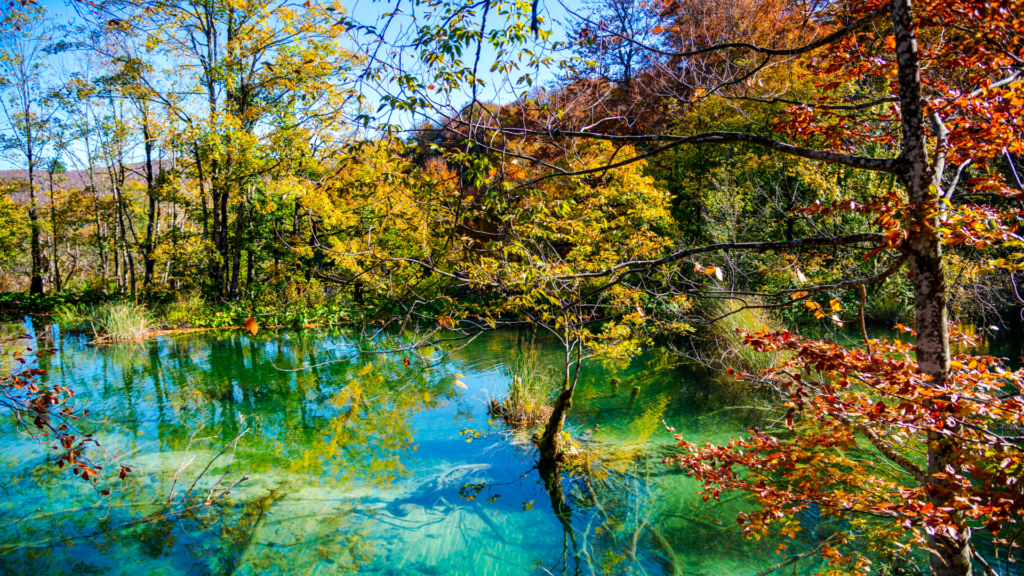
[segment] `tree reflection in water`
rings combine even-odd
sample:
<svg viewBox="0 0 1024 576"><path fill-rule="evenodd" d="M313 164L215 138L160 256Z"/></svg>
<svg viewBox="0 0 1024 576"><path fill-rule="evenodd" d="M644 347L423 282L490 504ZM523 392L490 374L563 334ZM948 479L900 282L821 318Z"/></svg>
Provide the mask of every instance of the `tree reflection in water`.
<svg viewBox="0 0 1024 576"><path fill-rule="evenodd" d="M308 568L325 563L337 572L355 571L374 554L365 537L376 518L359 507L358 499L410 475L399 458L412 450L411 416L452 399L451 382L441 364L425 371L385 355L352 355L353 345L340 334L264 334L257 337L175 337L152 342L87 349L66 339L63 352L41 362L47 384L58 380L88 400L106 444L132 452L140 473L111 502L96 504L87 487L51 471L38 447L15 440L5 453L6 501L0 520L2 573L38 573L39 563L108 573L122 560L173 558L175 565L209 573L258 572L275 567L287 571L303 569L295 561L308 558ZM235 438L246 425L250 428L238 447L236 467L250 477L223 500L182 513L172 513L166 497L179 465L191 462L182 477L190 483L221 446ZM220 459L199 482L210 484L220 477L227 459ZM205 435L185 454L192 435L201 428Z"/></svg>
<svg viewBox="0 0 1024 576"><path fill-rule="evenodd" d="M490 400L506 394L516 354L535 344L539 362L559 365L561 349L529 333L489 333L427 368L403 355L359 355L345 332L260 332L257 337L235 334L176 336L135 344L90 348L65 337L57 354L42 360L48 383L72 386L102 420L97 436L107 449L127 451L137 471L122 490L100 504L84 482L59 474L36 443L15 435L8 421L0 422L0 574L336 574L358 572L378 575L649 574L740 574L769 569L789 557L775 550L784 543L793 554L812 545L769 535L757 543L744 538L734 517L750 503L739 497L704 504L694 483L660 461L676 449L665 421L697 442L723 442L770 417L757 399L662 352L649 352L631 362L588 363L566 428L580 452L554 469L538 470L530 430L509 430L488 415ZM178 465L194 457L174 492L179 495L218 451L246 429L228 485L244 474L248 479L213 505L189 509L226 470L226 458L219 458L196 487L192 500L166 502ZM808 574L814 567L809 558L786 569ZM454 388L454 372L464 374L468 389Z"/></svg>

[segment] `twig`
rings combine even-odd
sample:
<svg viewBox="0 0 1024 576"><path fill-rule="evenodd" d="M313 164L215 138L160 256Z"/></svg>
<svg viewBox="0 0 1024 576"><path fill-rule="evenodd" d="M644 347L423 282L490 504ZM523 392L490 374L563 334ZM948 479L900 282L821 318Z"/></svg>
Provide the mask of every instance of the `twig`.
<svg viewBox="0 0 1024 576"><path fill-rule="evenodd" d="M820 543L810 550L792 557L763 571L757 573L755 576L765 576L780 569L790 565L806 557L816 553L822 548L828 545L834 540L839 537L839 533Z"/></svg>

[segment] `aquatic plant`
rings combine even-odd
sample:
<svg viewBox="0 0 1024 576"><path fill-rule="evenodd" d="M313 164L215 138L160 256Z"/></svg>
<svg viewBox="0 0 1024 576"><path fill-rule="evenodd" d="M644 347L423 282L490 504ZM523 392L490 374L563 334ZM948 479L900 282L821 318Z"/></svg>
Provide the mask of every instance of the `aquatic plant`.
<svg viewBox="0 0 1024 576"><path fill-rule="evenodd" d="M536 350L531 349L524 353L517 355L510 368L511 377L507 394L503 400L492 400L490 408L492 416L500 417L505 423L511 426L521 428L546 421L552 412L551 400L554 393L558 388L559 373L551 365L543 365Z"/></svg>
<svg viewBox="0 0 1024 576"><path fill-rule="evenodd" d="M90 307L85 304L75 304L69 303L57 306L52 313L52 322L59 325L64 330L75 331L89 328L89 317Z"/></svg>
<svg viewBox="0 0 1024 576"><path fill-rule="evenodd" d="M736 300L719 300L705 301L702 305L706 314L712 321L707 331L710 346L703 346L700 352L701 362L714 368L731 369L746 373L756 373L773 368L786 358L787 354L776 352L760 352L745 344L741 331L756 332L766 328L774 331L783 329L782 324L764 308L758 308L761 302L755 299L748 299L746 303Z"/></svg>
<svg viewBox="0 0 1024 576"><path fill-rule="evenodd" d="M865 316L873 320L891 325L901 322L913 317L913 309L911 304L912 296L909 287L901 283L893 281L886 281L868 300L865 307Z"/></svg>
<svg viewBox="0 0 1024 576"><path fill-rule="evenodd" d="M114 340L133 340L143 338L149 333L152 321L149 311L143 306L126 303L106 303L92 308L88 314L88 322L96 335L101 335Z"/></svg>

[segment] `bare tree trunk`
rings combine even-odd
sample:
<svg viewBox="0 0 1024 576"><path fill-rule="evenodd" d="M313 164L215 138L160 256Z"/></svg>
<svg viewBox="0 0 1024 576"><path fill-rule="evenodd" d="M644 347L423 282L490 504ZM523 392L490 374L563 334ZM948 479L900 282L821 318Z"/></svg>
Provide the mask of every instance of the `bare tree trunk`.
<svg viewBox="0 0 1024 576"><path fill-rule="evenodd" d="M212 177L214 182L211 186L212 196L212 238L215 254L211 259L210 272L210 279L213 290L217 296L224 296L230 263L229 235L230 237L228 206L229 195L226 182L217 182L217 164L215 161Z"/></svg>
<svg viewBox="0 0 1024 576"><path fill-rule="evenodd" d="M144 112L142 129L144 141L145 159L145 170L147 197L148 202L146 235L142 250L144 262L144 272L143 286L146 290L152 285L155 262L154 256L157 212L156 186L152 155L153 149L153 144L150 131L148 117Z"/></svg>
<svg viewBox="0 0 1024 576"><path fill-rule="evenodd" d="M111 179L114 196L117 217L116 226L124 259L122 270L124 277L121 286L129 288L130 296L134 301L136 297L136 281L134 260L128 236L128 230L124 216L126 209L126 202L122 193L125 178L123 161L119 161L116 174L112 172L116 169L111 165Z"/></svg>
<svg viewBox="0 0 1024 576"><path fill-rule="evenodd" d="M575 388L578 383L582 358L582 349L583 343L578 338L573 341L573 346L566 347L565 362L565 375L562 390L556 400L552 411L538 444L541 465L551 466L561 458L561 439L565 416L571 408L573 395ZM573 370L572 355L574 346L576 353L575 370Z"/></svg>
<svg viewBox="0 0 1024 576"><path fill-rule="evenodd" d="M51 253L53 282L52 282L54 291L60 293L62 289L62 283L59 265L59 231L56 219L56 213L54 195L53 171L49 170L49 189L50 209L51 231Z"/></svg>
<svg viewBox="0 0 1024 576"><path fill-rule="evenodd" d="M115 288L118 293L123 292L123 285L120 261L120 250L115 246L113 251L112 258L114 265Z"/></svg>
<svg viewBox="0 0 1024 576"><path fill-rule="evenodd" d="M44 283L42 275L42 250L40 237L39 222L34 182L35 160L32 139L32 129L31 122L27 122L27 143L29 203L30 237L30 257L31 263L30 294L44 294ZM30 111L26 110L26 118L31 118Z"/></svg>
<svg viewBox="0 0 1024 576"><path fill-rule="evenodd" d="M560 441L566 413L571 409L574 388L566 381L554 404L553 410L547 422L543 433L538 443L541 461L547 465L557 461L561 453Z"/></svg>
<svg viewBox="0 0 1024 576"><path fill-rule="evenodd" d="M245 228L244 223L245 206L240 200L236 212L235 233L234 246L232 250L232 265L229 295L230 299L236 299L239 294L239 285L241 262L241 256L242 242Z"/></svg>
<svg viewBox="0 0 1024 576"><path fill-rule="evenodd" d="M254 277L255 255L255 244L254 221L253 214L250 214L250 218L248 220L248 229L249 245L247 251L246 280L245 285L247 290L251 288Z"/></svg>

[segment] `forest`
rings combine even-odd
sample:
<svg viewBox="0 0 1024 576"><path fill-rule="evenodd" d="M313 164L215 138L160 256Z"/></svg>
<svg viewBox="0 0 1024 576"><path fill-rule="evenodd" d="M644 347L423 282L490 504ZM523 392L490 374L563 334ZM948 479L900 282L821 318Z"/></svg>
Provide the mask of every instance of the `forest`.
<svg viewBox="0 0 1024 576"><path fill-rule="evenodd" d="M125 529L220 525L252 528L207 574L270 570L253 550L273 507L295 495L278 486L238 505L248 486L270 483L272 453L292 464L347 454L333 474L362 487L424 477L396 454L418 450L422 417L487 394L477 410L459 408L459 443L493 441L523 454L562 546L553 563L502 553L522 573L682 574L857 573L1009 576L1018 573L1024 505L1024 237L1024 2L1018 0L397 0L393 3L298 0L20 0L0 9L0 303L5 353L0 376L0 442L16 447L18 466L52 477L47 494L86 486L110 513L142 486L168 486L166 500L142 520L123 517ZM508 535L475 496L503 484L470 459L373 511L351 505L376 521L461 513L504 544ZM163 346L203 349L234 369L187 367L202 387L162 384L114 409L106 379L60 354L100 354L126 371L178 354ZM224 445L178 501L185 461L146 472L140 405L176 395L158 452L189 455L203 426ZM306 563L318 553L337 572L413 573L361 547L383 541L367 526L295 556ZM41 550L68 548L64 573L89 556L63 538L0 547L0 574L30 572ZM705 565L687 555L704 546L756 546L764 538L774 555L755 566ZM606 400L636 416L631 433L599 432ZM697 544L638 512L642 502L667 518L684 515ZM472 372L474 354L503 358L501 383L479 391L490 371ZM301 413L300 422L259 415L269 397ZM685 490L699 501L691 508L657 502L659 490ZM0 507L0 534L14 523L15 497ZM694 423L723 413L729 421L714 435ZM266 386L213 389L244 374ZM319 565L299 563L279 573L316 573ZM485 570L451 559L450 572ZM207 422L186 415L220 405ZM443 570L425 555L416 571ZM728 510L726 522L702 519Z"/></svg>

